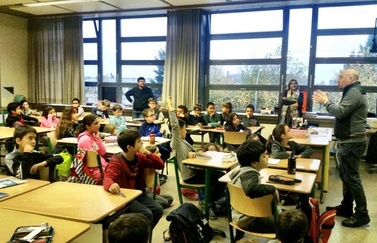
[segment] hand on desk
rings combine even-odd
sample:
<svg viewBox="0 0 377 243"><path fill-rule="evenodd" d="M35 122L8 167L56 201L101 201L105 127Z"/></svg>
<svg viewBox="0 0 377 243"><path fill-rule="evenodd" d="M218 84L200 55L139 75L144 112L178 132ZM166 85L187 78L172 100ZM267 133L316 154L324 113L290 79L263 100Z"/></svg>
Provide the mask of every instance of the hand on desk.
<svg viewBox="0 0 377 243"><path fill-rule="evenodd" d="M120 187L117 183L113 183L109 188L108 191L113 194L119 194L120 192Z"/></svg>

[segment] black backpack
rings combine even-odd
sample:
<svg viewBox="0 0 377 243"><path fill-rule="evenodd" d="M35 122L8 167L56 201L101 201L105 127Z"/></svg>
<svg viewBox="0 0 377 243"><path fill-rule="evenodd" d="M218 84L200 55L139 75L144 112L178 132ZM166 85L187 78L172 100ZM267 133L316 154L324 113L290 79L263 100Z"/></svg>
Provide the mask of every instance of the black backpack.
<svg viewBox="0 0 377 243"><path fill-rule="evenodd" d="M166 218L169 221L171 221L169 228L169 232L170 240L174 243L209 243L212 238L212 229L209 224L203 213L194 205L190 203L184 203L170 213Z"/></svg>

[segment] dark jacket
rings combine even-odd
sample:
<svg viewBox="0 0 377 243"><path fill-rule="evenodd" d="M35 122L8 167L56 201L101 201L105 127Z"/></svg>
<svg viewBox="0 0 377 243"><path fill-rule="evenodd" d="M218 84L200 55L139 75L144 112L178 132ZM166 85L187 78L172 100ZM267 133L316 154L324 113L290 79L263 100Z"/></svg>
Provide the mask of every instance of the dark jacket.
<svg viewBox="0 0 377 243"><path fill-rule="evenodd" d="M245 115L242 120L242 124L247 127L252 126L260 126L258 119L254 116L253 116L249 118Z"/></svg>
<svg viewBox="0 0 377 243"><path fill-rule="evenodd" d="M150 98L154 98L152 91L149 87L144 86L141 90L139 87L135 87L126 92L125 95L128 101L132 103L133 101L133 110L138 111L142 111L147 108L149 108L148 103L148 99ZM131 96L133 96L133 100L132 101Z"/></svg>
<svg viewBox="0 0 377 243"><path fill-rule="evenodd" d="M203 117L205 123L203 124L206 125L210 123L218 123L220 120L220 115L215 113L214 115L210 116L209 114L205 114Z"/></svg>
<svg viewBox="0 0 377 243"><path fill-rule="evenodd" d="M313 154L313 150L310 146L304 145L299 144L293 141L289 141L288 143L290 147L289 149L285 148L280 142L274 142L272 143L271 148L271 154L274 159L287 159L289 156L287 152L288 151L294 151L295 156L296 155L300 155L304 158L308 158Z"/></svg>
<svg viewBox="0 0 377 243"><path fill-rule="evenodd" d="M151 123L143 122L139 129L139 134L140 132L141 136L149 136L152 131L155 133L155 136L160 137L162 136L162 133L160 133L160 129L158 125L154 123Z"/></svg>
<svg viewBox="0 0 377 243"><path fill-rule="evenodd" d="M8 117L6 119L6 126L10 127L14 127L15 126L15 122L19 122L23 125L29 121L30 122L35 123L33 124L28 124L30 125L34 125L38 126L39 123L37 118L32 117L21 114L20 116L16 116L8 115Z"/></svg>
<svg viewBox="0 0 377 243"><path fill-rule="evenodd" d="M105 118L109 118L109 117L107 109L103 111L98 108L99 107L95 107L93 108L91 113L95 115L100 118L103 118L103 115Z"/></svg>

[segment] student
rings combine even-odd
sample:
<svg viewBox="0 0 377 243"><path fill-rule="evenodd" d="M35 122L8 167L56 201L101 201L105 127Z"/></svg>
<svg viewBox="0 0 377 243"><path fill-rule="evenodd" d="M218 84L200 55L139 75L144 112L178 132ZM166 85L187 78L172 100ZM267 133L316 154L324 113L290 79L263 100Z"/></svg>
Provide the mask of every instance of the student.
<svg viewBox="0 0 377 243"><path fill-rule="evenodd" d="M215 104L212 102L208 102L206 106L206 109L207 113L203 116L204 122L205 126L206 125L210 123L219 123L220 121L220 117L216 112L215 108ZM211 143L214 143L217 139L219 142L219 139L218 139L220 135L219 133L209 132L209 138Z"/></svg>
<svg viewBox="0 0 377 243"><path fill-rule="evenodd" d="M77 109L74 107L66 107L63 112L60 120L56 127L55 132L55 136L57 140L70 137L76 137L79 127ZM69 153L74 154L73 147L73 146L65 144L57 143L54 149L54 153L59 153L63 151L65 149L67 149Z"/></svg>
<svg viewBox="0 0 377 243"><path fill-rule="evenodd" d="M37 133L34 127L28 126L20 126L15 128L14 135L14 140L16 144L15 149L11 153L7 154L5 158L5 162L7 166L9 171L16 177L22 179L30 178L39 179L38 171L43 167L52 167L63 162L63 158L59 155L53 156L55 155L45 154L35 150Z"/></svg>
<svg viewBox="0 0 377 243"><path fill-rule="evenodd" d="M117 130L115 125L113 124L106 124L103 130L103 133L107 133L111 135L109 136L117 136Z"/></svg>
<svg viewBox="0 0 377 243"><path fill-rule="evenodd" d="M56 113L53 107L49 106L47 106L43 111L42 116L41 127L45 127L52 128L56 127L59 122L59 120L56 116Z"/></svg>
<svg viewBox="0 0 377 243"><path fill-rule="evenodd" d="M95 150L100 156L102 168L104 171L108 163L105 161L104 157L106 153L106 149L99 135L99 130L100 126L99 121L96 115L90 114L83 117L82 124L79 131L77 147L80 149ZM84 166L84 170L89 176L97 181L101 180L101 174L99 168L88 168Z"/></svg>
<svg viewBox="0 0 377 243"><path fill-rule="evenodd" d="M193 109L192 114L190 116L191 119L193 124L195 125L199 125L200 126L205 125L205 122L202 113L202 105L200 104L196 104Z"/></svg>
<svg viewBox="0 0 377 243"><path fill-rule="evenodd" d="M162 121L166 120L165 119L163 112L158 109L158 105L156 99L153 97L152 97L148 99L148 105L151 110L153 110L156 117L156 120Z"/></svg>
<svg viewBox="0 0 377 243"><path fill-rule="evenodd" d="M24 116L21 112L20 106L18 102L12 102L7 105L8 116L6 119L6 126L10 127L23 126L25 125L25 121L29 121L38 124L38 119L25 115Z"/></svg>
<svg viewBox="0 0 377 243"><path fill-rule="evenodd" d="M77 109L78 117L84 117L85 115L84 109L83 108L80 104L80 100L77 98L73 98L71 102L71 106L76 108Z"/></svg>
<svg viewBox="0 0 377 243"><path fill-rule="evenodd" d="M152 132L154 133L156 137L162 137L164 130L163 128L158 128L160 127L156 124L154 122L156 118L153 110L148 108L148 109L143 110L142 114L145 120L142 124L139 129L139 133L143 136L149 136ZM163 143L165 144L158 145L159 150L161 154L161 158L164 162L165 161L170 157L170 151L169 144L167 143Z"/></svg>
<svg viewBox="0 0 377 243"><path fill-rule="evenodd" d="M261 177L259 171L268 166L268 156L266 153L266 149L264 145L258 141L246 141L238 148L237 153L238 162L240 163L240 169L230 176L234 184L242 186L245 193L248 197L253 198L261 197L272 193L279 203L278 192L273 185L264 184L260 184ZM271 233L275 232L274 220L271 218L258 218L245 216L233 209L232 215L235 222L237 222L238 226L244 229L262 233ZM236 232L239 233L238 239L242 238L243 233Z"/></svg>
<svg viewBox="0 0 377 243"><path fill-rule="evenodd" d="M246 106L246 114L243 118L242 120L242 124L247 127L252 126L260 126L258 119L253 115L255 110L254 105L250 104Z"/></svg>
<svg viewBox="0 0 377 243"><path fill-rule="evenodd" d="M305 214L301 210L296 209L292 210L287 210L280 213L277 220L276 229L276 233L277 239L269 241L268 243L303 243L305 238L307 234L308 226L308 220Z"/></svg>
<svg viewBox="0 0 377 243"><path fill-rule="evenodd" d="M170 207L170 206L173 201L173 197L170 195L157 194L156 192L155 199L164 209ZM150 146L147 146L146 149L152 153L156 154L157 156L161 157L161 154L158 147L154 145ZM152 198L153 200L153 195L152 188L146 188L145 190L148 197ZM160 190L160 186L159 185L157 189Z"/></svg>
<svg viewBox="0 0 377 243"><path fill-rule="evenodd" d="M225 102L221 104L222 108L222 112L220 117L220 121L222 125L226 125L223 123L225 123L229 114L232 113L232 103L230 102Z"/></svg>
<svg viewBox="0 0 377 243"><path fill-rule="evenodd" d="M246 127L240 123L240 120L237 114L235 113L231 113L227 116L226 125L225 123L224 129L225 131L236 132L245 132L249 135L247 135L248 137L251 133L251 130ZM229 151L233 151L237 149L239 146L234 145L230 144L226 144L227 148Z"/></svg>
<svg viewBox="0 0 377 243"><path fill-rule="evenodd" d="M126 122L125 124L125 119L123 116L123 109L121 105L117 104L113 106L113 112L114 116L111 117L109 121L109 124L114 124L116 128L117 134L118 134L124 130L127 129Z"/></svg>
<svg viewBox="0 0 377 243"><path fill-rule="evenodd" d="M29 105L27 101L25 100L21 100L19 103L22 114L26 116L32 116L30 115L39 116L41 115L36 111L29 108Z"/></svg>
<svg viewBox="0 0 377 243"><path fill-rule="evenodd" d="M109 118L108 111L106 110L110 107L110 103L107 99L100 101L99 105L97 107L93 108L91 113L95 115L99 118L105 119L103 118Z"/></svg>
<svg viewBox="0 0 377 243"><path fill-rule="evenodd" d="M188 158L196 158L196 153L192 146L185 139L187 131L186 130L186 123L182 119L178 119L171 102L171 96L166 101L169 111L170 122L172 127L172 139L171 143L173 150L175 150L176 157L180 172L181 172L182 179L185 183L194 184L205 184L205 171L191 168L183 164L182 161ZM214 202L224 196L225 184L217 181L222 175L223 177L223 172L215 170L211 175L211 179L210 177L212 187L211 190L211 196L210 201Z"/></svg>
<svg viewBox="0 0 377 243"><path fill-rule="evenodd" d="M162 169L164 165L163 161L155 154L151 153L142 146L141 137L138 131L132 130L123 130L118 136L118 144L124 152L117 154L112 157L108 166L105 171L103 183L104 189L114 194L120 194L120 188L125 188L142 190L144 193L126 205L131 213L142 213L149 219L152 230L153 229L163 214L163 207L145 194L144 168L149 168Z"/></svg>
<svg viewBox="0 0 377 243"><path fill-rule="evenodd" d="M267 143L267 150L270 155L275 159L285 159L289 157L294 152L294 157L299 158L309 158L313 153L313 149L310 147L305 145L301 145L293 141L289 140L293 138L292 132L288 126L284 124L278 124L273 130L272 135L269 136Z"/></svg>
<svg viewBox="0 0 377 243"><path fill-rule="evenodd" d="M188 112L188 108L184 105L179 105L177 109L177 111L175 115L180 119L184 121L187 127L189 125L194 125L193 121ZM193 145L194 143L193 139L191 137L189 132L187 132L186 135L185 139L187 140L190 145Z"/></svg>
<svg viewBox="0 0 377 243"><path fill-rule="evenodd" d="M221 146L219 144L215 143L209 143L205 145L203 151L204 152L209 151L213 151L222 152L223 150Z"/></svg>
<svg viewBox="0 0 377 243"><path fill-rule="evenodd" d="M108 243L123 243L127 242L134 243L138 242L139 243L148 243L150 234L150 227L148 219L142 214L136 213L128 213L120 216L120 217L110 224L108 231Z"/></svg>

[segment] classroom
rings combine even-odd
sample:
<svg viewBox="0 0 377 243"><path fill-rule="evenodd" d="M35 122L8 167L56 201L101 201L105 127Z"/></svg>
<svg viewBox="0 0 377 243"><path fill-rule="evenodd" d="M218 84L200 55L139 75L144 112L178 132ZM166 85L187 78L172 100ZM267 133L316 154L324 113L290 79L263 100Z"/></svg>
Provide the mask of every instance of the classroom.
<svg viewBox="0 0 377 243"><path fill-rule="evenodd" d="M108 100L112 103L107 112L113 117L113 104L122 104L122 114L129 123L132 119L133 104L125 94L137 85L139 77L144 77L146 86L151 89L158 105L162 106L165 119L169 117L166 102L167 97L171 96L174 106L185 105L191 113L198 103L202 104L201 111L205 115L207 102L213 102L217 113L221 113L222 104L229 102L241 120L247 116L246 107L251 104L261 126L260 135L267 139L281 119L283 94L293 79L303 96L302 105L303 117L300 124L307 122L309 126L333 129L335 118L327 112L326 105L317 103L311 98L318 89L329 93L332 102L339 103L343 95L337 84L339 73L345 68L357 69L361 83L367 94L368 110L368 140L377 128L376 114L377 110L377 35L377 5L375 1L355 0L254 1L202 0L192 1L173 0L121 1L111 0L67 1L57 0L53 1L21 0L14 1L0 0L0 124L5 124L7 104L25 96L30 107L41 113L49 105L53 107L59 116L75 97L81 99L81 107L89 114L99 101ZM316 178L325 184L316 193L316 198L325 202L319 206L322 212L327 205L340 203L342 186L333 152L337 147L333 137L328 133L325 144L315 144L314 158L325 162ZM360 172L366 194L371 222L368 227L354 229L342 227L340 219L336 218L336 224L329 242L351 242L361 238L365 242L371 242L376 237L372 231L377 215L374 205L374 191L372 187L375 178L364 156L360 165ZM163 242L162 233L170 224L164 218L179 205L175 183L174 164L168 163L168 178L161 189L173 192L174 203L167 209L153 232L153 242ZM100 242L101 233L100 224L91 224L91 229L72 242ZM190 127L195 148L200 149L211 140L207 131L201 131L196 127ZM227 217L211 221L215 227L223 230L227 235L226 239L216 235L213 242L226 242L230 241ZM183 196L184 201L198 203ZM7 153L2 145L2 157Z"/></svg>

